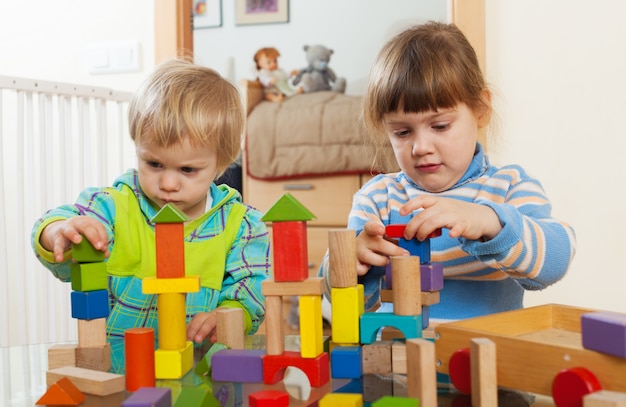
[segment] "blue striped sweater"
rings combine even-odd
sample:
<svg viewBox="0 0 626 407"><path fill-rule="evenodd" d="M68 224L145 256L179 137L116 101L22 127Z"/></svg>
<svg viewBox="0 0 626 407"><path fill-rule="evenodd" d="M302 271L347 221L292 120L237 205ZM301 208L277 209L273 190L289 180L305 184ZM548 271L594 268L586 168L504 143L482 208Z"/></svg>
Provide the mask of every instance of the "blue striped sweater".
<svg viewBox="0 0 626 407"><path fill-rule="evenodd" d="M462 238L450 238L445 228L441 237L431 240L431 262L443 262L445 280L439 303L430 307L430 318L450 320L466 318L521 308L524 290L540 290L558 281L564 276L575 253L575 234L570 226L551 217L551 205L539 181L531 177L519 166L510 165L499 168L491 165L480 144L477 144L475 156L464 176L451 189L434 195L490 206L497 214L504 229L491 241L473 241ZM347 227L360 233L368 219L377 218L385 225L407 223L410 217L399 215L399 208L408 201L422 194L430 194L416 185L403 172L378 175L363 186L354 196ZM368 311L377 305L385 273L383 267L372 267L366 275L359 278L365 289L365 306ZM329 271L327 257L320 268L320 274L328 277ZM388 306L380 310L389 310Z"/></svg>

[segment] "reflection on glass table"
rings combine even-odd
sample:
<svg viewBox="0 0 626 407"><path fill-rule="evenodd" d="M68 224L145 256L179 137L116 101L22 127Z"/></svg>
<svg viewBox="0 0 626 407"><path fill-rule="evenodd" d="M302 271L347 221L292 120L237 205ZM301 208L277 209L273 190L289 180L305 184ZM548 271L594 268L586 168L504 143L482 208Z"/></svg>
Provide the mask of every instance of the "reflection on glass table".
<svg viewBox="0 0 626 407"><path fill-rule="evenodd" d="M291 395L290 406L314 406L327 392L359 392L363 394L365 402L372 402L384 395L407 396L406 377L402 375L364 375L360 380L334 379L322 387L312 388L305 374L295 367L288 367L282 381L273 385L267 385L260 383L234 383L212 382L210 377L199 375L193 369L180 380L157 380L157 387L168 387L172 390L173 400L177 398L183 388L192 387L202 389L211 395L216 405L227 406L248 406L248 396L256 391L270 389L286 391ZM46 392L47 351L53 344L39 344L0 349L0 364L2 374L0 382L0 405L8 407L31 407ZM530 395L514 391L499 390L499 406L522 407L531 406L540 407L553 405L550 398ZM440 407L452 406L456 407L471 406L471 397L459 394L447 387L441 387L438 396L438 403ZM127 391L104 397L86 394L86 401L81 405L87 407L102 406L119 406L130 395ZM265 339L263 335L246 336L246 349L265 349ZM299 338L296 334L285 337L285 351L299 351ZM198 362L208 350L208 346L196 349L195 357Z"/></svg>

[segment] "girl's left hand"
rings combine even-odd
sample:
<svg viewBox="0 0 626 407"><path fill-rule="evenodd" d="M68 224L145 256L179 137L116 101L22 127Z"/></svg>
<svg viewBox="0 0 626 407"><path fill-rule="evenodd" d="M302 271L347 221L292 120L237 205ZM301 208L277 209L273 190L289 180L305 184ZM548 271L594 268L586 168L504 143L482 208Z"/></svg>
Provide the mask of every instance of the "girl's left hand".
<svg viewBox="0 0 626 407"><path fill-rule="evenodd" d="M209 338L212 343L216 342L217 340L216 322L217 322L216 310L209 312L202 312L193 316L187 327L187 340L193 341L197 343L200 343Z"/></svg>
<svg viewBox="0 0 626 407"><path fill-rule="evenodd" d="M495 237L502 229L498 216L490 207L482 205L449 198L443 198L430 195L423 195L409 201L400 208L400 215L405 216L422 208L408 223L406 227L404 237L410 239L414 237L420 240L426 239L429 234L439 228L449 228L449 236L453 238L462 237L471 240L489 240Z"/></svg>

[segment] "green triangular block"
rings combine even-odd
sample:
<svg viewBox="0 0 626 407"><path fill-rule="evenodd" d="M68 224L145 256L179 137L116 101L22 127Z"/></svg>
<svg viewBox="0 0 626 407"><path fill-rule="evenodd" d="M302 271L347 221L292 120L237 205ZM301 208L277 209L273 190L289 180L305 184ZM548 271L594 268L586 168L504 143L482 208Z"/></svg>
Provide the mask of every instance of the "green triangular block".
<svg viewBox="0 0 626 407"><path fill-rule="evenodd" d="M212 355L221 350L228 349L230 348L226 345L217 342L213 344L202 358L197 364L194 371L198 375L211 377L211 359Z"/></svg>
<svg viewBox="0 0 626 407"><path fill-rule="evenodd" d="M213 394L212 389L205 385L200 385L196 387L184 387L175 402L173 407L187 407L191 406L198 407L220 407L220 404Z"/></svg>
<svg viewBox="0 0 626 407"><path fill-rule="evenodd" d="M294 197L289 193L284 193L277 201L265 214L262 218L263 221L269 222L292 221L308 221L316 218L314 214L313 214L306 208Z"/></svg>
<svg viewBox="0 0 626 407"><path fill-rule="evenodd" d="M159 212L150 220L154 223L183 223L188 220L188 217L173 204L168 203L159 210Z"/></svg>

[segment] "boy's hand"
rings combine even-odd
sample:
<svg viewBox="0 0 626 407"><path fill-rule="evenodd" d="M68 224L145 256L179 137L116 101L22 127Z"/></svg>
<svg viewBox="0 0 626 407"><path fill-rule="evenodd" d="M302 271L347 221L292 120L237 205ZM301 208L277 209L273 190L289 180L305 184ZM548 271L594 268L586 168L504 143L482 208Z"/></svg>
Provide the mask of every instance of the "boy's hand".
<svg viewBox="0 0 626 407"><path fill-rule="evenodd" d="M85 216L76 216L64 220L51 223L45 227L40 237L40 243L47 251L52 251L56 262L62 262L64 257L64 252L70 249L72 244L77 244L82 241L83 235L93 245L95 249L105 252L105 256L109 256L108 249L108 237L105 229L103 225L95 219Z"/></svg>
<svg viewBox="0 0 626 407"><path fill-rule="evenodd" d="M369 270L371 266L385 266L389 261L389 256L396 256L409 255L410 253L393 242L388 241L384 238L385 228L380 222L372 220L366 223L362 232L358 235L356 244L357 248L357 258L358 262L357 269L357 274L361 276L366 274Z"/></svg>
<svg viewBox="0 0 626 407"><path fill-rule="evenodd" d="M187 327L187 340L193 341L197 343L201 343L208 338L213 343L217 341L216 321L217 322L216 310L209 312L202 312L193 316Z"/></svg>
<svg viewBox="0 0 626 407"><path fill-rule="evenodd" d="M427 195L423 195L408 202L401 207L400 214L405 216L416 210L423 209L408 222L406 227L404 237L410 239L414 237L423 241L428 235L437 229L442 228L449 228L449 236L453 238L462 237L471 240L489 240L493 238L502 230L502 226L496 213L488 206L447 198L443 198Z"/></svg>

